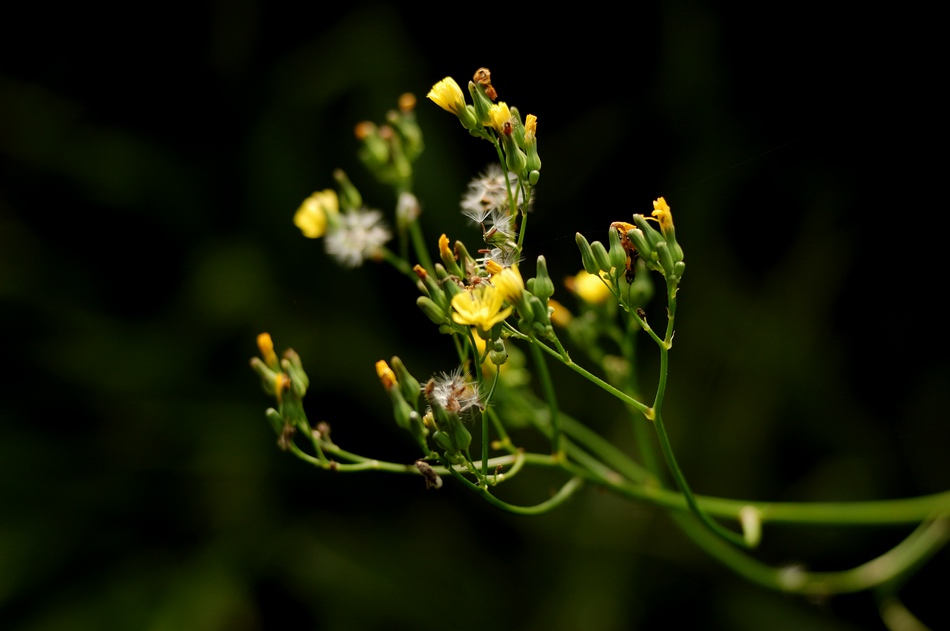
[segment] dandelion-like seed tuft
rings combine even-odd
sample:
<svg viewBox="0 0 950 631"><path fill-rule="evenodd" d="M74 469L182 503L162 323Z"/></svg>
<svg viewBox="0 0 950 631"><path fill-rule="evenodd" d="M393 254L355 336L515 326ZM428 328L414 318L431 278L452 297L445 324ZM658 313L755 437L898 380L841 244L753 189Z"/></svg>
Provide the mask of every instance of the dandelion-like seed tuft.
<svg viewBox="0 0 950 631"><path fill-rule="evenodd" d="M358 267L367 259L378 259L381 255L381 248L392 236L388 228L383 224L381 212L373 210L362 210L344 214L340 217L341 221L337 228L329 232L326 238L326 248L328 253L343 265L349 267Z"/></svg>
<svg viewBox="0 0 950 631"><path fill-rule="evenodd" d="M460 367L450 372L444 372L434 378L423 390L431 406L436 405L451 413L459 414L475 408L483 410L484 406L480 398L477 384L471 381L467 372Z"/></svg>

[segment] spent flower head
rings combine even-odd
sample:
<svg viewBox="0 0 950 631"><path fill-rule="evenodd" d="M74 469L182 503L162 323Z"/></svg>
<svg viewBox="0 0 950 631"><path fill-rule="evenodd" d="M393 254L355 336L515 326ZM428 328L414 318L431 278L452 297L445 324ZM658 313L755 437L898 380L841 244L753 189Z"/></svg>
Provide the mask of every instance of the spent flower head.
<svg viewBox="0 0 950 631"><path fill-rule="evenodd" d="M460 367L450 372L444 372L434 378L424 389L425 395L431 406L436 405L451 413L460 414L474 408L484 409L479 394L478 385L470 380L468 373Z"/></svg>
<svg viewBox="0 0 950 631"><path fill-rule="evenodd" d="M509 205L508 190L510 186L516 207L523 204L522 192L518 184L518 174L508 172L506 185L506 174L497 163L492 163L477 177L471 180L461 203L462 213L477 223L481 224L490 219L494 222L501 216L509 214Z"/></svg>
<svg viewBox="0 0 950 631"><path fill-rule="evenodd" d="M379 211L362 209L358 211L342 214L339 225L328 233L326 241L327 252L345 266L350 267L358 267L367 259L378 259L381 255L382 246L392 237L389 230L382 222L382 216Z"/></svg>

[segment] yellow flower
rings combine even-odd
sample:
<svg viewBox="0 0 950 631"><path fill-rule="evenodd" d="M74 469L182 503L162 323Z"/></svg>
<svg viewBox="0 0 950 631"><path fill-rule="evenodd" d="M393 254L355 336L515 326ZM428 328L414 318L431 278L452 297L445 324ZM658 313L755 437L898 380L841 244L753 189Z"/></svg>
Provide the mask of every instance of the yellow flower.
<svg viewBox="0 0 950 631"><path fill-rule="evenodd" d="M662 196L653 202L654 210L651 215L656 218L664 235L668 234L673 227L673 222L670 208L664 198Z"/></svg>
<svg viewBox="0 0 950 631"><path fill-rule="evenodd" d="M569 289L583 300L589 304L599 304L604 302L611 296L610 291L603 279L606 273L601 271L601 278L582 270L576 276L567 278L565 283Z"/></svg>
<svg viewBox="0 0 950 631"><path fill-rule="evenodd" d="M510 303L515 303L521 296L524 290L524 282L516 266L503 268L492 277L492 283L496 289L500 292L505 300Z"/></svg>
<svg viewBox="0 0 950 631"><path fill-rule="evenodd" d="M337 215L340 211L336 192L330 188L320 192L315 192L303 202L294 215L294 223L302 232L306 238L319 238L325 234L329 215Z"/></svg>
<svg viewBox="0 0 950 631"><path fill-rule="evenodd" d="M382 384L388 392L398 385L395 374L394 373L385 360L379 360L375 365L378 377L380 378Z"/></svg>
<svg viewBox="0 0 950 631"><path fill-rule="evenodd" d="M549 299L548 306L553 309L550 316L551 323L561 327L565 327L569 324L573 317L569 310L560 303L553 299Z"/></svg>
<svg viewBox="0 0 950 631"><path fill-rule="evenodd" d="M495 130L500 134L505 133L505 125L511 120L511 114L506 102L499 102L490 106L489 113L491 123Z"/></svg>
<svg viewBox="0 0 950 631"><path fill-rule="evenodd" d="M446 77L434 85L427 95L428 98L447 111L457 115L465 108L465 103L463 94L460 88L452 77Z"/></svg>
<svg viewBox="0 0 950 631"><path fill-rule="evenodd" d="M524 125L525 131L526 141L529 137L533 138L536 136L537 118L534 114L527 114Z"/></svg>
<svg viewBox="0 0 950 631"><path fill-rule="evenodd" d="M265 332L258 335L257 340L257 344L265 364L273 370L280 370L280 365L274 349L274 345L270 334Z"/></svg>
<svg viewBox="0 0 950 631"><path fill-rule="evenodd" d="M459 293L453 297L451 303L454 309L453 319L457 324L475 326L482 331L486 331L507 318L513 312L513 307L502 309L505 297L502 292L490 285L482 283L472 290Z"/></svg>

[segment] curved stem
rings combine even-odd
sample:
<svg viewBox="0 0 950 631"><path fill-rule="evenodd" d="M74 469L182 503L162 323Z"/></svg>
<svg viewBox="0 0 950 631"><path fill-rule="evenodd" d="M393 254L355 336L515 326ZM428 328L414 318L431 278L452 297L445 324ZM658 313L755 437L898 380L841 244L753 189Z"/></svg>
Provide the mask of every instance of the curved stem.
<svg viewBox="0 0 950 631"><path fill-rule="evenodd" d="M824 595L862 591L885 583L892 580L926 560L939 550L950 538L950 521L944 518L922 523L906 538L895 547L876 558L849 570L825 572L808 572L797 567L775 568L761 562L738 550L682 514L673 516L690 537L706 551L735 572L748 579L763 586L781 591L809 595Z"/></svg>
<svg viewBox="0 0 950 631"><path fill-rule="evenodd" d="M562 504L583 485L583 480L579 477L574 477L567 481L556 494L549 499L533 506L520 506L507 503L491 494L487 489L475 484L463 476L454 469L449 469L450 473L473 491L481 496L489 503L505 511L520 515L536 515L548 512Z"/></svg>
<svg viewBox="0 0 950 631"><path fill-rule="evenodd" d="M700 507L687 482L679 466L672 449L661 415L657 413L654 423L662 451L668 467L689 508L697 518L711 530L720 536L734 544L744 547L750 547L743 537L734 532L727 529L711 519Z"/></svg>

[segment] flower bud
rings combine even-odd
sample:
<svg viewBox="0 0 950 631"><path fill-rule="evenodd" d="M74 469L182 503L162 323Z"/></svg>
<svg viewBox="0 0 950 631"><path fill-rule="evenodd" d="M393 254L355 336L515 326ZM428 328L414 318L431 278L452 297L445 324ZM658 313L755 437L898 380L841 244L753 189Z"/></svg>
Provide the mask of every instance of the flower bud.
<svg viewBox="0 0 950 631"><path fill-rule="evenodd" d="M475 84L471 80L468 85L468 89L473 101L476 118L481 125L489 125L492 121L489 111L493 104L485 93L485 89L480 85Z"/></svg>
<svg viewBox="0 0 950 631"><path fill-rule="evenodd" d="M448 318L445 311L440 307L431 299L425 296L419 296L416 301L417 305L432 322L439 325L446 324L452 324Z"/></svg>
<svg viewBox="0 0 950 631"><path fill-rule="evenodd" d="M665 241L662 241L656 244L656 251L658 258L660 264L666 274L673 275L674 273L674 262L669 247Z"/></svg>
<svg viewBox="0 0 950 631"><path fill-rule="evenodd" d="M627 254L622 245L620 233L617 229L612 227L609 231L609 257L611 266L617 270L622 270L626 269L627 258Z"/></svg>
<svg viewBox="0 0 950 631"><path fill-rule="evenodd" d="M528 280L528 290L544 302L547 302L553 294L555 290L554 284L548 273L546 265L546 260L542 254L537 261L537 273L536 277Z"/></svg>
<svg viewBox="0 0 950 631"><path fill-rule="evenodd" d="M610 272L612 266L607 252L603 244L598 241L596 241L590 244L595 263L599 269L599 271Z"/></svg>
<svg viewBox="0 0 950 631"><path fill-rule="evenodd" d="M359 192L342 169L337 169L333 171L333 176L337 183L340 190L339 200L342 207L347 210L353 210L361 208L363 204L361 196Z"/></svg>
<svg viewBox="0 0 950 631"><path fill-rule="evenodd" d="M396 376L401 391L405 399L414 409L418 409L418 401L421 391L421 385L409 372L399 357L395 356L391 358L392 368Z"/></svg>
<svg viewBox="0 0 950 631"><path fill-rule="evenodd" d="M596 262L590 245L586 238L579 232L575 235L575 240L579 248L581 254L583 267L590 274L598 274L600 270L598 265Z"/></svg>

